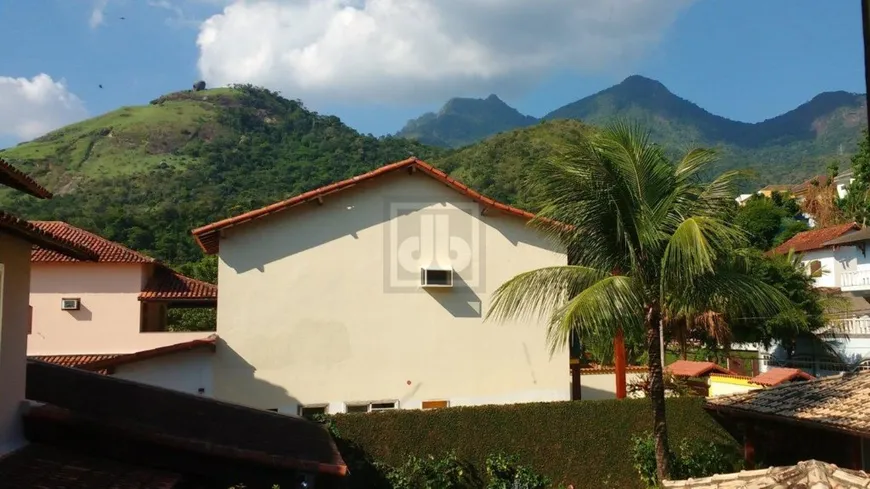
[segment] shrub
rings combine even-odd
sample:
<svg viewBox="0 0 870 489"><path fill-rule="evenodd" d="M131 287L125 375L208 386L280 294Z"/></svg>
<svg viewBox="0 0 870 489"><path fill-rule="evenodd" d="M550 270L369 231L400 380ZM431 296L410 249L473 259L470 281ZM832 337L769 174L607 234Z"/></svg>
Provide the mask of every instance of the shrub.
<svg viewBox="0 0 870 489"><path fill-rule="evenodd" d="M439 458L431 455L423 457L410 456L402 465L387 470L386 477L391 489L470 489L477 486L471 481L470 472L452 451Z"/></svg>
<svg viewBox="0 0 870 489"><path fill-rule="evenodd" d="M551 484L547 477L538 474L528 468L518 464L516 457L510 456L503 453L498 453L487 457L485 464L487 479L486 489L545 489Z"/></svg>
<svg viewBox="0 0 870 489"><path fill-rule="evenodd" d="M687 439L683 438L672 455L671 478L677 480L705 477L720 473L729 473L739 470L741 463L739 453L734 445L707 440ZM655 443L652 433L633 437L633 461L642 483L648 487L657 487L659 482L656 472Z"/></svg>
<svg viewBox="0 0 870 489"><path fill-rule="evenodd" d="M652 430L652 409L647 399L559 402L448 408L428 411L404 410L381 412L376 415L335 415L329 417L341 452L350 468L349 484L352 489L369 489L378 486L368 479L380 473L372 467L381 463L395 467L404 464L409 456L421 457L452 452L476 474L486 475L486 459L494 454L507 453L522 461L524 466L550 479L554 485L573 484L577 487L603 487L606 481L610 487L627 489L643 487L635 471L631 470L633 449L632 437ZM705 399L694 397L667 398L667 415L672 440L691 439L728 444L736 448L736 443L702 408Z"/></svg>

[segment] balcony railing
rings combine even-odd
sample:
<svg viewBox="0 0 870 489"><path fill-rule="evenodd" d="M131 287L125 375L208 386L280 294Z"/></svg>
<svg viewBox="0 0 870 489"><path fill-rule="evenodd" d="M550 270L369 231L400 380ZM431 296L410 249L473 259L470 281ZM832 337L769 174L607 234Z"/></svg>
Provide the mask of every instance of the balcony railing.
<svg viewBox="0 0 870 489"><path fill-rule="evenodd" d="M859 271L853 271L843 272L841 275L841 288L851 288L860 289L865 288L870 289L870 270L863 270Z"/></svg>
<svg viewBox="0 0 870 489"><path fill-rule="evenodd" d="M855 336L870 336L870 317L861 317L859 318L848 318L835 320L828 326L817 332L820 334Z"/></svg>

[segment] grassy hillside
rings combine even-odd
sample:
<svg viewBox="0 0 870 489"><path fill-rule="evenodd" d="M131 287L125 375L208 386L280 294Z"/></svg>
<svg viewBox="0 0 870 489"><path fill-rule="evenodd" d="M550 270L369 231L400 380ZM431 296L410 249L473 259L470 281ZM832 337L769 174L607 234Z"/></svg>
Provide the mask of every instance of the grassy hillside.
<svg viewBox="0 0 870 489"><path fill-rule="evenodd" d="M198 93L184 92L163 97L149 106L128 108L58 130L36 141L24 144L0 154L23 170L36 174L53 190L63 189L53 200L39 201L16 193L0 192L4 208L31 219L61 219L175 264L194 262L203 257L188 232L194 227L233 215L414 155L431 160L445 151L401 138L378 138L362 135L343 124L338 118L307 111L299 101L288 100L266 90L246 86L230 91ZM91 151L72 151L81 145L93 147Z"/></svg>
<svg viewBox="0 0 870 489"><path fill-rule="evenodd" d="M128 175L160 168L183 168L200 159L183 152L184 148L193 142L207 141L226 134L225 129L217 120L221 108L239 103L239 92L227 87L197 92L180 92L162 97L145 106L121 108L103 115L59 129L33 141L0 151L0 158L21 163L28 172L60 194L71 190L83 179Z"/></svg>

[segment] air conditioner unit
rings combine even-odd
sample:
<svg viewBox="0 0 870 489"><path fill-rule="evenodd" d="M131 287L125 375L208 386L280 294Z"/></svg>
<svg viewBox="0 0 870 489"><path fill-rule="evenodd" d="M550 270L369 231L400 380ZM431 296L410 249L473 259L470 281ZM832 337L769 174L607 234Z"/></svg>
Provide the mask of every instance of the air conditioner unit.
<svg viewBox="0 0 870 489"><path fill-rule="evenodd" d="M429 288L446 287L453 287L453 269L425 268L421 268L421 286Z"/></svg>
<svg viewBox="0 0 870 489"><path fill-rule="evenodd" d="M80 310L80 298L62 298L61 309L69 311L74 310Z"/></svg>

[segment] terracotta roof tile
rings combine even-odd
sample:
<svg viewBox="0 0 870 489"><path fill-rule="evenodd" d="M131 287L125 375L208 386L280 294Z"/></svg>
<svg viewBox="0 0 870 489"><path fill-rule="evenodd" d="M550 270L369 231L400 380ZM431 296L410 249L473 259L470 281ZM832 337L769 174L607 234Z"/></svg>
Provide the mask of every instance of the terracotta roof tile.
<svg viewBox="0 0 870 489"><path fill-rule="evenodd" d="M172 354L202 348L208 348L214 351L218 337L215 333L203 338L142 351L124 354L97 354L28 356L29 359L67 367L105 374L110 368Z"/></svg>
<svg viewBox="0 0 870 489"><path fill-rule="evenodd" d="M675 376L696 377L701 377L710 373L734 374L734 373L712 362L706 362L682 360L678 360L666 366L666 371Z"/></svg>
<svg viewBox="0 0 870 489"><path fill-rule="evenodd" d="M870 372L863 372L836 375L803 382L784 383L774 387L740 394L718 397L708 399L705 406L710 410L755 416L803 422L825 428L859 434L866 436L870 435Z"/></svg>
<svg viewBox="0 0 870 489"><path fill-rule="evenodd" d="M772 386L778 385L787 382L798 379L805 380L811 380L815 378L811 375L797 368L770 367L767 371L752 378L751 381L759 385Z"/></svg>
<svg viewBox="0 0 870 489"><path fill-rule="evenodd" d="M0 158L0 185L4 185L9 187L29 194L37 198L48 199L52 198L52 194L48 190L36 183L33 179L4 160Z"/></svg>
<svg viewBox="0 0 870 489"><path fill-rule="evenodd" d="M662 485L666 488L701 489L774 489L797 488L828 489L850 489L870 487L870 476L863 472L840 468L832 464L814 460L810 460L788 467L775 467L756 470L751 470L681 481L665 481Z"/></svg>
<svg viewBox="0 0 870 489"><path fill-rule="evenodd" d="M115 367L126 364L138 362L168 355L192 350L202 348L207 348L214 351L218 337L215 333L208 336L208 337L137 352L135 353L125 354L88 363L80 368L84 370L95 371Z"/></svg>
<svg viewBox="0 0 870 489"><path fill-rule="evenodd" d="M26 399L42 404L27 411L24 419L32 422L41 419L84 429L98 428L119 438L204 456L237 461L265 468L285 470L299 469L334 476L347 475L347 467L328 431L321 425L302 418L275 413L158 387L34 361L27 361Z"/></svg>
<svg viewBox="0 0 870 489"><path fill-rule="evenodd" d="M68 260L92 261L98 257L88 249L73 241L43 229L31 223L4 212L0 210L0 230L24 240Z"/></svg>
<svg viewBox="0 0 870 489"><path fill-rule="evenodd" d="M799 233L773 250L772 253L779 254L783 254L788 253L792 249L796 252L802 252L825 248L824 243L841 236L853 230L859 229L859 227L855 222L814 230L806 231Z"/></svg>
<svg viewBox="0 0 870 489"><path fill-rule="evenodd" d="M46 232L52 233L89 250L98 256L98 262L115 263L152 263L156 260L117 243L108 240L95 234L60 221L32 221L33 225ZM41 248L35 248L32 253L31 262L66 262L79 261L49 250Z"/></svg>
<svg viewBox="0 0 870 489"><path fill-rule="evenodd" d="M404 168L413 168L446 184L457 191L486 207L529 220L535 218L534 214L496 201L481 194L449 176L444 172L417 158L410 158L375 169L370 172L328 185L267 206L194 229L192 233L200 247L208 254L218 253L219 243L219 231L255 219L277 212L281 211L328 194L349 188L363 181L375 178Z"/></svg>
<svg viewBox="0 0 870 489"><path fill-rule="evenodd" d="M40 444L31 444L0 458L0 489L23 489L28 488L51 489L111 489L126 488L149 489L173 489L180 486L184 478L179 474L112 460L82 453L78 451Z"/></svg>
<svg viewBox="0 0 870 489"><path fill-rule="evenodd" d="M212 284L187 277L162 266L159 266L139 296L139 300L151 301L160 300L217 300L217 286Z"/></svg>

